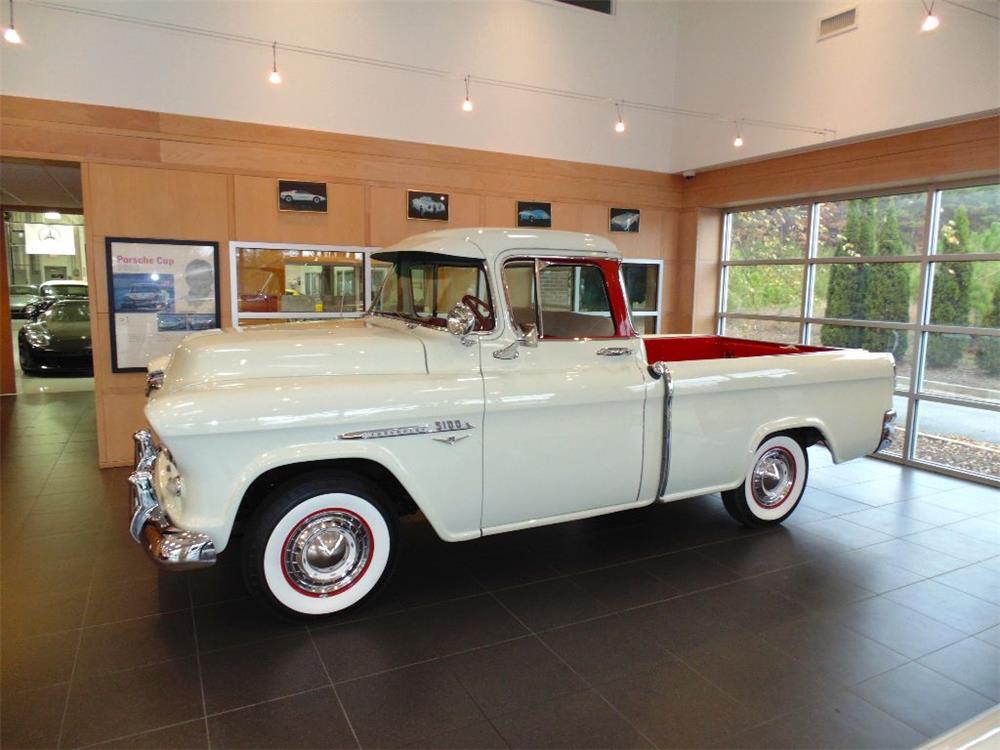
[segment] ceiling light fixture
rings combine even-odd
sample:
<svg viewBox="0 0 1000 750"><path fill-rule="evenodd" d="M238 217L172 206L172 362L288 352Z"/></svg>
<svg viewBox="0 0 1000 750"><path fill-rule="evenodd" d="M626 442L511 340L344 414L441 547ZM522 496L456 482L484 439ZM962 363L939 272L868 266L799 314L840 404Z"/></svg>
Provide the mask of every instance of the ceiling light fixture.
<svg viewBox="0 0 1000 750"><path fill-rule="evenodd" d="M15 27L14 14L14 0L9 0L9 15L10 23L9 27L4 30L3 36L6 41L11 44L22 44L22 39Z"/></svg>
<svg viewBox="0 0 1000 750"><path fill-rule="evenodd" d="M282 77L277 68L276 55L277 42L275 41L272 45L272 69L268 77L269 82L276 85L282 83Z"/></svg>
<svg viewBox="0 0 1000 750"><path fill-rule="evenodd" d="M470 97L470 75L466 75L464 79L465 85L465 98L462 104L462 110L465 112L469 112L473 111L474 107Z"/></svg>
<svg viewBox="0 0 1000 750"><path fill-rule="evenodd" d="M929 7L925 1L926 0L921 0L927 12L927 15L924 20L921 27L921 32L929 32L938 28L940 24L939 18L933 13L933 9L935 0L931 0Z"/></svg>
<svg viewBox="0 0 1000 750"><path fill-rule="evenodd" d="M615 104L617 115L617 121L614 127L615 132L620 134L625 132L626 126L623 119L622 110L622 106L621 102L616 102Z"/></svg>
<svg viewBox="0 0 1000 750"><path fill-rule="evenodd" d="M733 142L733 146L736 148L741 148L744 144L744 140L742 134L739 120L733 122L736 129L736 136Z"/></svg>
<svg viewBox="0 0 1000 750"><path fill-rule="evenodd" d="M47 220L51 220L56 221L61 219L62 217L61 213L56 211L48 211L43 213L43 218Z"/></svg>

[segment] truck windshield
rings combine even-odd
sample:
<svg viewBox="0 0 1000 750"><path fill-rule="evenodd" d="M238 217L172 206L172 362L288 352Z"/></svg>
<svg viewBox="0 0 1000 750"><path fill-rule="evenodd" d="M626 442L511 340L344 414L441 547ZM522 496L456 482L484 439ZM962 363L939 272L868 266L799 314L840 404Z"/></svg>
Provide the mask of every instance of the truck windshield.
<svg viewBox="0 0 1000 750"><path fill-rule="evenodd" d="M378 253L373 255L373 274L383 275L384 279L370 309L371 313L398 317L418 323L444 327L448 312L455 304L464 300L476 313L476 331L488 331L494 328L494 313L484 264L481 260L431 253L402 252L398 253Z"/></svg>

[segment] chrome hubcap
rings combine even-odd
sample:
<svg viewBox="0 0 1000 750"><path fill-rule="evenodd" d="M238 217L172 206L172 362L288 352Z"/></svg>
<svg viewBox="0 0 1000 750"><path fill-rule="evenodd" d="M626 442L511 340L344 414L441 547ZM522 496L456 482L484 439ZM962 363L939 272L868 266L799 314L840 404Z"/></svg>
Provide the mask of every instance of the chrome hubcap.
<svg viewBox="0 0 1000 750"><path fill-rule="evenodd" d="M751 489L754 500L761 506L765 508L773 508L779 505L787 499L791 492L795 481L795 464L794 459L788 449L777 447L768 450L760 458L754 468L751 480Z"/></svg>
<svg viewBox="0 0 1000 750"><path fill-rule="evenodd" d="M303 592L316 596L325 596L337 593L351 586L365 571L371 556L372 542L370 529L358 516L343 510L330 510L313 514L298 524L288 536L284 551L284 565L286 574L292 584Z"/></svg>

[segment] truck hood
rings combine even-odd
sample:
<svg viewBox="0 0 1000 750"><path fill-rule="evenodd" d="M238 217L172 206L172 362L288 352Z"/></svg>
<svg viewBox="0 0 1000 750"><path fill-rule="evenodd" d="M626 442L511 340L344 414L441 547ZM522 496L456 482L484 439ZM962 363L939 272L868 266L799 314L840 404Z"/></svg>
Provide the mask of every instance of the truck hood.
<svg viewBox="0 0 1000 750"><path fill-rule="evenodd" d="M425 374L427 370L424 346L418 337L397 324L366 320L348 320L333 322L323 321L259 326L201 333L186 337L178 346L166 366L164 390L174 390L197 384L244 381L253 379L375 374ZM158 360L150 364L150 369L157 369L164 364Z"/></svg>

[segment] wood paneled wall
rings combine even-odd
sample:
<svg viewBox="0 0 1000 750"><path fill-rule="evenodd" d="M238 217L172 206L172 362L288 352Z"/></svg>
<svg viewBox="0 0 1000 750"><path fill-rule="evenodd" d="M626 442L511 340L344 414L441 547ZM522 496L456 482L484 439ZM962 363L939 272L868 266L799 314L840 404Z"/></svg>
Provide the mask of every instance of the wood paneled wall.
<svg viewBox="0 0 1000 750"><path fill-rule="evenodd" d="M610 206L641 208L642 232L612 236L626 256L666 259L663 295L663 330L673 330L676 241L681 204L682 179L672 175L494 153L105 107L0 96L0 156L81 162L94 339L100 465L126 465L132 458L131 434L142 425L143 375L111 373L105 247L107 236L124 236L216 241L220 246L223 325L232 324L228 243L232 241L385 246L410 235L443 227L441 223L406 219L406 189L427 189L450 194L450 226L513 226L517 200L551 201L555 228L607 235ZM320 180L328 185L329 213L279 212L276 206L277 178Z"/></svg>

